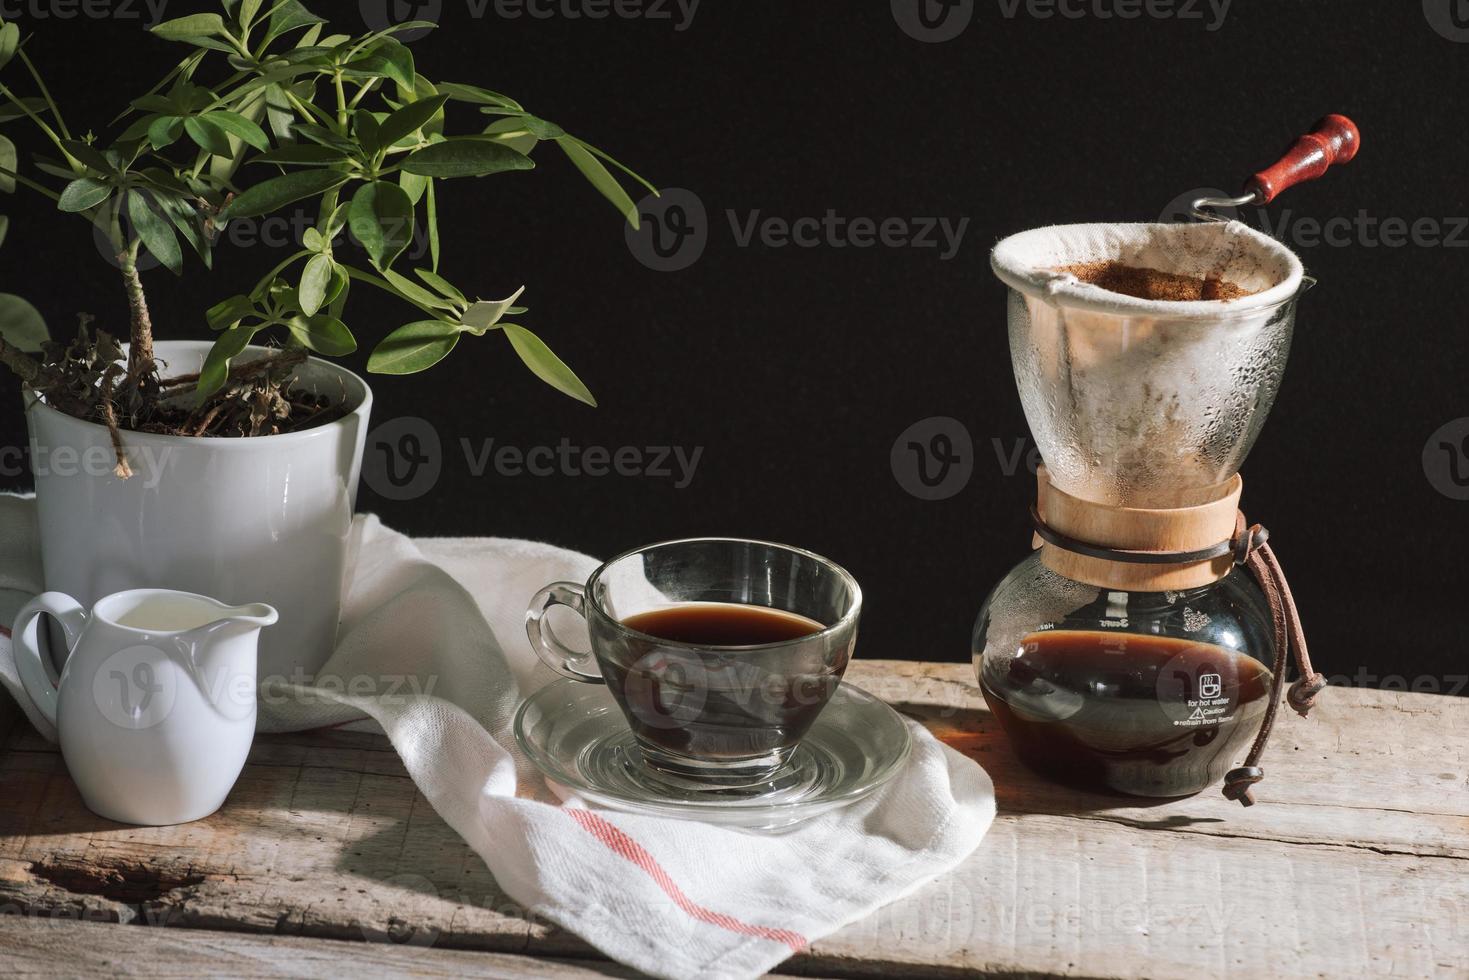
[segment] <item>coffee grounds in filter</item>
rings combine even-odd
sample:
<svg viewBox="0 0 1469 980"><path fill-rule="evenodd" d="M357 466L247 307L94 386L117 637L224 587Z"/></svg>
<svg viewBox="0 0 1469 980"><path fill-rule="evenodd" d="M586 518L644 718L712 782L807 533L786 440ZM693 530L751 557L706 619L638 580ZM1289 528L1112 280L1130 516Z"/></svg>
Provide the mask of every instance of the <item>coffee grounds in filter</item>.
<svg viewBox="0 0 1469 980"><path fill-rule="evenodd" d="M1113 259L1078 263L1059 267L1055 271L1071 275L1083 282L1111 292L1155 301L1227 301L1243 298L1254 293L1230 281L1213 276L1203 277L1174 274L1151 268L1131 266Z"/></svg>

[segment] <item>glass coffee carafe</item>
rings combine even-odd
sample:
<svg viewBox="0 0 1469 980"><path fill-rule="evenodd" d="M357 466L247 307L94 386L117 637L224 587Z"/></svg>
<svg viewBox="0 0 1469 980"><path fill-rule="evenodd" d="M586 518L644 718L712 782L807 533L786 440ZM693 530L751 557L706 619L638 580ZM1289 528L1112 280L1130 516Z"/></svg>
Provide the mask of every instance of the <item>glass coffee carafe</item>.
<svg viewBox="0 0 1469 980"><path fill-rule="evenodd" d="M1074 499L1112 509L1187 509L1238 492L1237 474L1275 398L1289 351L1297 297L1304 281L1299 262L1284 247L1242 226L1210 225L1076 226L1023 233L999 243L993 265L1009 290L1009 342L1021 401L1046 468L1041 480ZM1260 727L1272 691L1275 635L1267 601L1248 572L1225 559L1220 574L1195 586L1146 591L1097 573L1085 582L1059 573L1045 551L1037 551L1019 563L990 593L975 624L972 649L982 693L1024 763L1070 785L1160 798L1192 794L1219 780L1241 758ZM1222 275L1250 293L1232 302L1157 302L1107 293L1053 270L1100 257L1187 275Z"/></svg>

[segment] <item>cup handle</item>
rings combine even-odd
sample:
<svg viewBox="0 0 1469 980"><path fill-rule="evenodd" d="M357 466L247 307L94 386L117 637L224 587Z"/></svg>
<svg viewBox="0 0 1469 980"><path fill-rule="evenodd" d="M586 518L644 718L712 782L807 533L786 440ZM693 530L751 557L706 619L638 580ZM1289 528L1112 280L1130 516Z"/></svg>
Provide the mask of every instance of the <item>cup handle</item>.
<svg viewBox="0 0 1469 980"><path fill-rule="evenodd" d="M533 650L546 665L564 676L583 683L605 684L591 654L574 650L563 644L544 620L549 609L558 605L567 606L585 619L585 592L583 586L569 582L557 582L547 586L535 594L526 613L526 632Z"/></svg>
<svg viewBox="0 0 1469 980"><path fill-rule="evenodd" d="M59 679L51 658L43 655L39 648L38 621L41 614L50 614L60 625L65 637L68 655L74 649L87 620L87 614L75 598L60 592L47 592L38 596L21 609L14 622L12 633L13 650L20 678L27 693L49 723L56 725Z"/></svg>

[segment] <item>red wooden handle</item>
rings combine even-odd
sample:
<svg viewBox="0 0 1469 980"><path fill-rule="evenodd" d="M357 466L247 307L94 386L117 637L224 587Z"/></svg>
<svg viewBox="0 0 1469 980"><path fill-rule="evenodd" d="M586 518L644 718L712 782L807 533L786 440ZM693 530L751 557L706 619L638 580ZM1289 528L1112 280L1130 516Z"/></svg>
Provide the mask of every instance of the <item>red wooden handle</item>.
<svg viewBox="0 0 1469 980"><path fill-rule="evenodd" d="M1360 133L1356 124L1343 115L1333 114L1325 117L1316 124L1312 132L1299 138L1280 160L1270 167L1254 175L1246 184L1246 190L1257 195L1259 204L1268 204L1281 192L1297 184L1321 177L1333 164L1345 164L1355 157L1360 147Z"/></svg>

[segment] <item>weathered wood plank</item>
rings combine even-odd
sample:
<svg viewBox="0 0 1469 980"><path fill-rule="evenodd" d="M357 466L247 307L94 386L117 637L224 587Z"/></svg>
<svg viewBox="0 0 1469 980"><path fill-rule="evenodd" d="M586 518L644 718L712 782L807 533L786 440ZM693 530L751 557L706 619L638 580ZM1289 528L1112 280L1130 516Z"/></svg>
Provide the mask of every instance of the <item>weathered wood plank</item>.
<svg viewBox="0 0 1469 980"><path fill-rule="evenodd" d="M1334 689L1310 720L1281 719L1256 808L1244 810L1213 793L1152 807L1055 788L1019 767L981 702L968 665L867 662L853 666L852 680L885 697L986 766L997 784L1002 814L980 850L958 871L814 946L781 969L858 976L955 973L1187 977L1248 970L1277 976L1469 974L1469 745L1469 701ZM483 865L425 804L386 741L377 736L333 731L259 738L240 783L221 813L193 825L158 829L118 827L86 813L53 748L31 734L12 734L0 759L0 909L247 932L417 943L448 949L587 956L589 947L508 900Z"/></svg>
<svg viewBox="0 0 1469 980"><path fill-rule="evenodd" d="M374 944L200 930L130 929L63 919L12 918L0 920L0 960L9 978L54 978L84 976L187 980L213 976L315 980L335 980L347 976L378 978L522 980L576 980L580 978L633 978L642 974L603 962L578 962L518 955L436 949L412 945Z"/></svg>

